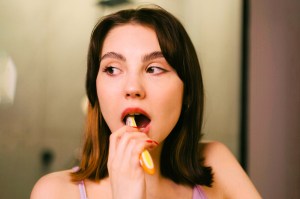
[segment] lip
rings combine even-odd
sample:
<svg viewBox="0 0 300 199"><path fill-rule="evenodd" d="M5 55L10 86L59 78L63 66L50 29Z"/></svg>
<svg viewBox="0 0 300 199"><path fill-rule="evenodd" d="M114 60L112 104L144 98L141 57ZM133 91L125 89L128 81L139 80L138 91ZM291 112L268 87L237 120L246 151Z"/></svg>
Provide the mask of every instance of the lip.
<svg viewBox="0 0 300 199"><path fill-rule="evenodd" d="M125 117L129 114L137 113L142 114L149 118L151 121L151 119L147 112L142 109L138 107L131 107L127 108L122 112L121 117L121 121L123 121Z"/></svg>
<svg viewBox="0 0 300 199"><path fill-rule="evenodd" d="M122 113L121 116L121 120L124 124L124 118L129 114L138 113L142 114L147 117L150 121L147 125L148 126L141 127L138 129L142 132L146 134L148 134L150 130L151 120L151 118L148 113L144 110L138 107L128 107L130 108L126 108Z"/></svg>

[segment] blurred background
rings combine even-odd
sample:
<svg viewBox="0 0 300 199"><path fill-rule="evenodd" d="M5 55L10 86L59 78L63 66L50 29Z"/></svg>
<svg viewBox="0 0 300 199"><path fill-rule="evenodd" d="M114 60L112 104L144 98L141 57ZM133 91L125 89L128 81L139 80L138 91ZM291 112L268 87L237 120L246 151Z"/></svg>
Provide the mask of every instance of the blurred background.
<svg viewBox="0 0 300 199"><path fill-rule="evenodd" d="M64 0L40 1L0 0L0 184L1 198L18 199L28 198L34 184L42 175L54 171L68 169L77 164L78 156L81 146L85 118L84 105L86 101L84 86L86 67L86 58L90 34L99 17L124 8L135 8L146 3L153 3L161 6L175 15L185 26L197 50L204 77L206 105L203 131L207 140L218 140L227 145L247 171L257 188L264 198L299 198L300 179L299 174L299 165L300 101L299 65L300 5L298 0L287 0L283 2L276 0L248 1L244 0L218 1L190 0L157 0L147 1L133 0L125 2L114 0L99 1L93 0L78 1Z"/></svg>

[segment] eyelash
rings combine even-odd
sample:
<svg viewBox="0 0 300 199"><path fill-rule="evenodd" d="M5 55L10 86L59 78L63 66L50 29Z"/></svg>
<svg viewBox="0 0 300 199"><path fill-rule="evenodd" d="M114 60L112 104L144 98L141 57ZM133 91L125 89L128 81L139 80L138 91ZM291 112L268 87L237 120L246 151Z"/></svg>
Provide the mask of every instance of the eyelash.
<svg viewBox="0 0 300 199"><path fill-rule="evenodd" d="M113 73L117 70L120 70L118 68L111 66L106 66L103 70L103 72L107 73L107 74L112 76L116 74Z"/></svg>
<svg viewBox="0 0 300 199"><path fill-rule="evenodd" d="M168 72L169 71L165 69L158 66L150 66L146 68L146 72L151 74L158 75L162 73ZM120 71L120 69L116 67L110 66L106 66L103 70L103 72L111 76L117 75L116 72Z"/></svg>
<svg viewBox="0 0 300 199"><path fill-rule="evenodd" d="M159 74L162 73L167 72L167 70L163 68L156 66L151 66L147 68L146 71L147 72L149 72L150 69L155 70L155 69L160 71L158 72ZM150 72L155 74L157 73L154 72Z"/></svg>

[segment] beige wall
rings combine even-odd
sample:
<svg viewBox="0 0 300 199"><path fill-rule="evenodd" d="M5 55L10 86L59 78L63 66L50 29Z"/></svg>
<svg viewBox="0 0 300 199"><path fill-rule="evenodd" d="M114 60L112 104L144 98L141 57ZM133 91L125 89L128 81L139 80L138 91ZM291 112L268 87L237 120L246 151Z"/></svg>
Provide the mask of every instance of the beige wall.
<svg viewBox="0 0 300 199"><path fill-rule="evenodd" d="M13 106L0 106L0 180L1 198L28 198L34 182L45 172L49 171L41 166L41 154L44 149L51 149L55 155L55 160L49 169L53 170L69 168L74 162L82 133L84 118L80 106L80 101L84 94L84 82L87 48L90 32L99 15L99 11L92 0L86 1L57 0L45 1L34 0L20 1L15 0L11 1L0 0L0 50L4 51L11 56L16 66L18 75L15 99Z"/></svg>
<svg viewBox="0 0 300 199"><path fill-rule="evenodd" d="M250 91L249 140L249 169L250 175L258 189L264 198L270 198L274 199L289 198L293 199L300 198L300 151L299 147L300 137L300 60L299 56L300 48L300 1L296 0L288 0L284 1L276 0L265 0L261 1L251 1L250 49Z"/></svg>
<svg viewBox="0 0 300 199"><path fill-rule="evenodd" d="M240 94L241 42L241 0L210 1L198 0L186 0L184 4L184 23L196 47L202 68L205 90L205 108L204 127L205 139L210 140L217 140L226 144L237 157L239 157L239 140Z"/></svg>

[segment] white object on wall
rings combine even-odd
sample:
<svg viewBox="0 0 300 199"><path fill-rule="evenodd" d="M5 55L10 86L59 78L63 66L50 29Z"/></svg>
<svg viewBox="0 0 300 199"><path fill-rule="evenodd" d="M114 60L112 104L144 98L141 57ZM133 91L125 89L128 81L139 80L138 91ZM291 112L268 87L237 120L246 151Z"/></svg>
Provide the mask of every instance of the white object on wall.
<svg viewBox="0 0 300 199"><path fill-rule="evenodd" d="M14 63L12 59L8 54L4 52L0 52L0 105L5 104L13 104L15 95L16 88L17 74L16 68Z"/></svg>

